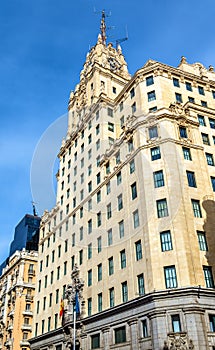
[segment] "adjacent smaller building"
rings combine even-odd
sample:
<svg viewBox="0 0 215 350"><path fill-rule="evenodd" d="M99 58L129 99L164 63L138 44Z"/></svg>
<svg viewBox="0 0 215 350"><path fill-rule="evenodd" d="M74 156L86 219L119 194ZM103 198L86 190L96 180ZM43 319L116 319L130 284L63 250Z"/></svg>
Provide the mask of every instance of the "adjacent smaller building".
<svg viewBox="0 0 215 350"><path fill-rule="evenodd" d="M6 349L10 350L14 349L19 350L26 350L30 349L29 339L31 338L34 301L35 285L35 274L38 255L36 251L27 252L25 248L21 251L17 251L10 257L7 265L3 270L0 280L0 349L6 350Z"/></svg>

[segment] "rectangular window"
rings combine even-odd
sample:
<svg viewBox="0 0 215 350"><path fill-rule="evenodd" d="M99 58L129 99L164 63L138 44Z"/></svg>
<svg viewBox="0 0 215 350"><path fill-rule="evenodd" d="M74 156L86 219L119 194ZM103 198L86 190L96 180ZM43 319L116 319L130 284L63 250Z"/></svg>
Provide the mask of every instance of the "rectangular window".
<svg viewBox="0 0 215 350"><path fill-rule="evenodd" d="M92 257L92 243L88 244L88 259L91 259Z"/></svg>
<svg viewBox="0 0 215 350"><path fill-rule="evenodd" d="M111 204L110 202L107 206L107 219L110 219L112 216Z"/></svg>
<svg viewBox="0 0 215 350"><path fill-rule="evenodd" d="M64 262L64 275L68 274L67 273L67 262Z"/></svg>
<svg viewBox="0 0 215 350"><path fill-rule="evenodd" d="M126 281L121 284L122 286L122 302L127 302L128 300L128 290L127 281Z"/></svg>
<svg viewBox="0 0 215 350"><path fill-rule="evenodd" d="M175 93L176 102L182 103L183 102L182 97L183 96L179 93Z"/></svg>
<svg viewBox="0 0 215 350"><path fill-rule="evenodd" d="M148 333L147 320L143 320L142 323L143 338L147 338L148 337Z"/></svg>
<svg viewBox="0 0 215 350"><path fill-rule="evenodd" d="M155 91L152 91L147 93L148 98L148 102L150 102L156 100L156 96Z"/></svg>
<svg viewBox="0 0 215 350"><path fill-rule="evenodd" d="M132 114L133 113L137 112L136 111L136 102L134 102L131 107Z"/></svg>
<svg viewBox="0 0 215 350"><path fill-rule="evenodd" d="M109 289L109 301L110 307L114 307L115 305L115 297L114 288L113 287Z"/></svg>
<svg viewBox="0 0 215 350"><path fill-rule="evenodd" d="M130 98L133 98L135 95L135 91L133 87L130 91Z"/></svg>
<svg viewBox="0 0 215 350"><path fill-rule="evenodd" d="M192 103L195 103L195 99L192 97L188 96L188 101Z"/></svg>
<svg viewBox="0 0 215 350"><path fill-rule="evenodd" d="M166 231L164 231L160 233L161 248L162 252L168 251L173 249L172 244L171 236L171 232L168 230Z"/></svg>
<svg viewBox="0 0 215 350"><path fill-rule="evenodd" d="M101 226L102 222L101 217L101 212L97 213L97 225L98 227Z"/></svg>
<svg viewBox="0 0 215 350"><path fill-rule="evenodd" d="M109 174L110 172L110 163L108 161L106 164L106 174Z"/></svg>
<svg viewBox="0 0 215 350"><path fill-rule="evenodd" d="M158 136L158 131L157 126L152 126L154 127L151 127L148 129L149 133L149 138L151 139L159 137Z"/></svg>
<svg viewBox="0 0 215 350"><path fill-rule="evenodd" d="M128 152L132 152L134 148L133 140L131 137L128 142Z"/></svg>
<svg viewBox="0 0 215 350"><path fill-rule="evenodd" d="M133 160L129 163L130 165L130 174L132 174L135 170L135 161Z"/></svg>
<svg viewBox="0 0 215 350"><path fill-rule="evenodd" d="M120 256L121 268L122 269L126 268L126 255L125 250L123 250L120 252Z"/></svg>
<svg viewBox="0 0 215 350"><path fill-rule="evenodd" d="M205 101L201 101L201 104L203 107L207 107L207 102Z"/></svg>
<svg viewBox="0 0 215 350"><path fill-rule="evenodd" d="M144 283L144 276L145 275L141 274L137 276L138 284L138 290L139 296L143 295L145 294Z"/></svg>
<svg viewBox="0 0 215 350"><path fill-rule="evenodd" d="M122 176L120 171L117 175L117 185L121 184L122 180Z"/></svg>
<svg viewBox="0 0 215 350"><path fill-rule="evenodd" d="M99 123L96 127L96 135L98 135L100 131L100 127Z"/></svg>
<svg viewBox="0 0 215 350"><path fill-rule="evenodd" d="M154 184L155 188L156 188L164 186L164 179L163 170L160 170L153 173L154 180Z"/></svg>
<svg viewBox="0 0 215 350"><path fill-rule="evenodd" d="M175 266L166 266L168 267L164 267L164 272L166 288L176 288L177 286L177 282L176 271Z"/></svg>
<svg viewBox="0 0 215 350"><path fill-rule="evenodd" d="M215 119L213 119L209 118L209 120L210 128L215 129Z"/></svg>
<svg viewBox="0 0 215 350"><path fill-rule="evenodd" d="M215 177L211 177L211 183L213 191L215 192Z"/></svg>
<svg viewBox="0 0 215 350"><path fill-rule="evenodd" d="M214 288L214 284L212 270L211 266L203 266L204 275L205 279L206 287L209 288Z"/></svg>
<svg viewBox="0 0 215 350"><path fill-rule="evenodd" d="M120 211L123 207L123 202L122 195L121 193L118 197L118 210Z"/></svg>
<svg viewBox="0 0 215 350"><path fill-rule="evenodd" d="M80 227L79 233L80 239L80 241L83 240L83 227L84 226Z"/></svg>
<svg viewBox="0 0 215 350"><path fill-rule="evenodd" d="M102 310L102 293L99 293L98 296L98 312L101 312Z"/></svg>
<svg viewBox="0 0 215 350"><path fill-rule="evenodd" d="M158 200L156 201L157 207L157 212L158 218L160 218L165 217L169 215L168 212L167 200L165 199L160 199L162 200Z"/></svg>
<svg viewBox="0 0 215 350"><path fill-rule="evenodd" d="M175 78L173 78L173 85L176 87L180 87L179 79Z"/></svg>
<svg viewBox="0 0 215 350"><path fill-rule="evenodd" d="M208 153L205 153L207 162L208 165L213 166L214 166L214 162L213 155Z"/></svg>
<svg viewBox="0 0 215 350"><path fill-rule="evenodd" d="M109 276L114 274L114 262L113 257L110 257L108 260L109 272Z"/></svg>
<svg viewBox="0 0 215 350"><path fill-rule="evenodd" d="M123 128L125 120L124 116L123 115L120 119L120 127Z"/></svg>
<svg viewBox="0 0 215 350"><path fill-rule="evenodd" d="M108 195L111 191L111 186L109 181L106 185L106 194Z"/></svg>
<svg viewBox="0 0 215 350"><path fill-rule="evenodd" d="M91 349L95 349L100 348L100 334L94 334L96 335L92 335L91 338Z"/></svg>
<svg viewBox="0 0 215 350"><path fill-rule="evenodd" d="M190 187L195 187L196 189L197 185L196 187L195 173L191 171L186 171L188 183L189 188Z"/></svg>
<svg viewBox="0 0 215 350"><path fill-rule="evenodd" d="M114 124L109 122L108 123L108 130L112 132L114 132Z"/></svg>
<svg viewBox="0 0 215 350"><path fill-rule="evenodd" d="M201 231L197 231L198 240L199 244L199 247L201 251L207 251L208 249L207 245L206 236L205 232Z"/></svg>
<svg viewBox="0 0 215 350"><path fill-rule="evenodd" d="M204 90L204 88L200 86L198 86L198 91L200 95L205 95Z"/></svg>
<svg viewBox="0 0 215 350"><path fill-rule="evenodd" d="M200 204L199 200L191 199L193 209L194 217L196 217L201 218L202 216L200 205Z"/></svg>
<svg viewBox="0 0 215 350"><path fill-rule="evenodd" d="M191 161L192 159L190 149L186 147L182 147L184 159L189 160Z"/></svg>
<svg viewBox="0 0 215 350"><path fill-rule="evenodd" d="M210 314L209 316L209 320L210 330L211 332L215 332L215 315Z"/></svg>
<svg viewBox="0 0 215 350"><path fill-rule="evenodd" d="M97 238L97 250L99 254L102 250L102 237L101 236Z"/></svg>
<svg viewBox="0 0 215 350"><path fill-rule="evenodd" d="M109 229L108 232L108 246L112 245L113 241L112 233L112 229Z"/></svg>
<svg viewBox="0 0 215 350"><path fill-rule="evenodd" d="M179 129L179 133L181 138L187 138L188 136L187 135L187 131L186 127L184 127L180 126Z"/></svg>
<svg viewBox="0 0 215 350"><path fill-rule="evenodd" d="M139 214L137 209L134 213L133 211L133 224L134 228L137 228L139 225Z"/></svg>
<svg viewBox="0 0 215 350"><path fill-rule="evenodd" d="M119 236L120 238L124 237L124 221L123 220L119 222Z"/></svg>
<svg viewBox="0 0 215 350"><path fill-rule="evenodd" d="M76 246L75 245L75 233L73 233L72 236L72 247Z"/></svg>
<svg viewBox="0 0 215 350"><path fill-rule="evenodd" d="M120 102L119 108L120 112L122 111L124 106L123 107L123 102Z"/></svg>
<svg viewBox="0 0 215 350"><path fill-rule="evenodd" d="M60 266L58 266L57 269L57 280L61 279L60 278Z"/></svg>
<svg viewBox="0 0 215 350"><path fill-rule="evenodd" d="M79 265L82 265L83 261L83 250L80 250L79 253Z"/></svg>
<svg viewBox="0 0 215 350"><path fill-rule="evenodd" d="M88 286L91 286L92 284L92 270L91 268L88 272Z"/></svg>
<svg viewBox="0 0 215 350"><path fill-rule="evenodd" d="M88 184L88 192L91 192L92 190L92 182L91 180Z"/></svg>
<svg viewBox="0 0 215 350"><path fill-rule="evenodd" d="M191 83L187 82L185 82L186 88L188 91L192 91L192 87Z"/></svg>
<svg viewBox="0 0 215 350"><path fill-rule="evenodd" d="M98 191L96 197L97 195L97 202L98 204L101 200L101 191L100 190Z"/></svg>
<svg viewBox="0 0 215 350"><path fill-rule="evenodd" d="M153 161L161 158L160 147L155 147L151 148L151 160Z"/></svg>
<svg viewBox="0 0 215 350"><path fill-rule="evenodd" d="M206 126L205 120L204 116L200 115L198 115L198 120L200 125L202 126Z"/></svg>
<svg viewBox="0 0 215 350"><path fill-rule="evenodd" d="M57 289L56 292L55 301L57 305L59 301L59 289Z"/></svg>
<svg viewBox="0 0 215 350"><path fill-rule="evenodd" d="M89 298L88 301L88 316L91 316L92 312L92 298Z"/></svg>
<svg viewBox="0 0 215 350"><path fill-rule="evenodd" d="M142 247L141 240L140 240L136 242L135 243L136 258L137 261L141 259L142 259Z"/></svg>
<svg viewBox="0 0 215 350"><path fill-rule="evenodd" d="M91 218L88 222L88 233L89 235L92 231L92 220Z"/></svg>
<svg viewBox="0 0 215 350"><path fill-rule="evenodd" d="M126 342L126 330L125 326L121 327L120 327L114 330L115 336L115 344L118 344Z"/></svg>
<svg viewBox="0 0 215 350"><path fill-rule="evenodd" d="M76 206L76 197L74 197L73 200L73 208L77 207Z"/></svg>
<svg viewBox="0 0 215 350"><path fill-rule="evenodd" d="M108 116L113 117L113 109L108 107L107 112Z"/></svg>
<svg viewBox="0 0 215 350"><path fill-rule="evenodd" d="M99 138L96 142L96 150L99 150L100 148L100 140Z"/></svg>
<svg viewBox="0 0 215 350"><path fill-rule="evenodd" d="M120 152L117 152L115 159L116 159L116 164L119 164L120 162Z"/></svg>
<svg viewBox="0 0 215 350"><path fill-rule="evenodd" d="M102 264L101 263L97 266L98 280L99 281L103 280L102 279Z"/></svg>
<svg viewBox="0 0 215 350"><path fill-rule="evenodd" d="M154 84L154 79L152 75L148 77L146 77L146 86L149 86Z"/></svg>
<svg viewBox="0 0 215 350"><path fill-rule="evenodd" d="M208 134L202 133L201 132L203 144L208 145L210 145L209 138Z"/></svg>
<svg viewBox="0 0 215 350"><path fill-rule="evenodd" d="M133 201L136 197L137 199L137 191L136 182L131 185L131 191L132 199Z"/></svg>
<svg viewBox="0 0 215 350"><path fill-rule="evenodd" d="M74 254L71 258L71 268L73 271L75 264L75 258Z"/></svg>
<svg viewBox="0 0 215 350"><path fill-rule="evenodd" d="M90 176L92 172L92 165L89 165L88 168L88 176Z"/></svg>
<svg viewBox="0 0 215 350"><path fill-rule="evenodd" d="M177 314L171 316L172 326L172 331L175 333L181 332L180 316Z"/></svg>

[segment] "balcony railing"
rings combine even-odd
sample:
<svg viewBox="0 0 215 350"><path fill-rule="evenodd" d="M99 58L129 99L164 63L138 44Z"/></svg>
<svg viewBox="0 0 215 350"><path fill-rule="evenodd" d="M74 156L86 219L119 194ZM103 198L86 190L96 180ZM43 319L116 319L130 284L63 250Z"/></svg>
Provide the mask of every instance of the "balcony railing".
<svg viewBox="0 0 215 350"><path fill-rule="evenodd" d="M33 300L33 296L29 294L27 294L26 297L26 301L28 302L32 302Z"/></svg>
<svg viewBox="0 0 215 350"><path fill-rule="evenodd" d="M30 344L28 340L26 339L22 339L20 342L20 346L25 346L30 347Z"/></svg>
<svg viewBox="0 0 215 350"><path fill-rule="evenodd" d="M24 316L33 316L33 312L30 310L24 310L23 313Z"/></svg>
<svg viewBox="0 0 215 350"><path fill-rule="evenodd" d="M23 324L21 328L21 330L26 331L32 331L32 326L29 324Z"/></svg>
<svg viewBox="0 0 215 350"><path fill-rule="evenodd" d="M29 275L34 276L35 276L35 270L31 269L29 269L28 272Z"/></svg>

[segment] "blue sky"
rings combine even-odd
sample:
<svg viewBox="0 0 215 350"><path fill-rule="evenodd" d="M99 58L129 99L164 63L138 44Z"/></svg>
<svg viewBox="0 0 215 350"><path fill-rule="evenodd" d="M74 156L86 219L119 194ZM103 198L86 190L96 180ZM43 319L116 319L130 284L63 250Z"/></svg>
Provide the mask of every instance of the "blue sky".
<svg viewBox="0 0 215 350"><path fill-rule="evenodd" d="M214 29L213 25L215 9L214 0L201 1L197 0L183 0L179 1L169 0L153 0L149 1L139 0L128 1L116 0L81 0L77 1L67 0L39 0L35 1L23 0L2 0L0 16L0 148L1 152L0 173L1 192L0 199L0 263L7 257L9 244L12 239L15 227L24 214L32 212L31 203L32 198L30 180L31 163L36 146L44 133L60 117L66 114L69 93L78 82L80 73L88 49L96 43L100 23L100 16L94 13L94 6L98 11L104 9L113 14L108 19L108 26L115 26L115 29L109 31L109 42L125 36L125 27L128 26L129 40L122 45L131 75L150 58L175 66L179 64L180 58L183 54L190 63L201 62L206 66L215 65ZM50 197L49 210L54 203L54 195L44 188L45 197ZM41 177L45 169L41 168L37 170ZM45 209L40 202L40 210ZM54 147L59 143L55 142Z"/></svg>

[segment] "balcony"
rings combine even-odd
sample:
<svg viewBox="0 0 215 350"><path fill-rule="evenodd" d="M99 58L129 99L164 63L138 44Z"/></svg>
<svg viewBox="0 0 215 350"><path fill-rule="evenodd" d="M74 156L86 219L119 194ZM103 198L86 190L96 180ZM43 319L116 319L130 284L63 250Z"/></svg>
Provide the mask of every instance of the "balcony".
<svg viewBox="0 0 215 350"><path fill-rule="evenodd" d="M32 302L33 300L33 296L32 296L29 294L27 294L26 297L26 302Z"/></svg>
<svg viewBox="0 0 215 350"><path fill-rule="evenodd" d="M35 270L31 269L28 270L28 275L31 276L35 276Z"/></svg>
<svg viewBox="0 0 215 350"><path fill-rule="evenodd" d="M13 342L11 338L9 338L5 341L4 345L5 347L9 347L12 346Z"/></svg>
<svg viewBox="0 0 215 350"><path fill-rule="evenodd" d="M9 317L13 317L14 315L14 311L15 313L14 309L10 311L8 315Z"/></svg>
<svg viewBox="0 0 215 350"><path fill-rule="evenodd" d="M30 344L27 339L22 339L20 342L20 346L25 346L30 347Z"/></svg>
<svg viewBox="0 0 215 350"><path fill-rule="evenodd" d="M32 331L32 326L29 324L23 324L21 328L22 331Z"/></svg>
<svg viewBox="0 0 215 350"><path fill-rule="evenodd" d="M11 325L8 325L7 330L8 331L12 331L13 329L13 324L9 324Z"/></svg>
<svg viewBox="0 0 215 350"><path fill-rule="evenodd" d="M29 310L25 310L21 313L25 316L33 316L33 312Z"/></svg>

